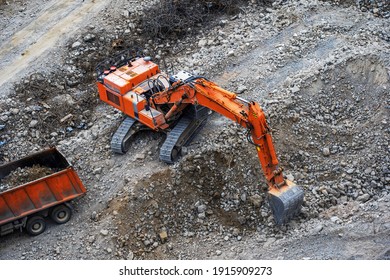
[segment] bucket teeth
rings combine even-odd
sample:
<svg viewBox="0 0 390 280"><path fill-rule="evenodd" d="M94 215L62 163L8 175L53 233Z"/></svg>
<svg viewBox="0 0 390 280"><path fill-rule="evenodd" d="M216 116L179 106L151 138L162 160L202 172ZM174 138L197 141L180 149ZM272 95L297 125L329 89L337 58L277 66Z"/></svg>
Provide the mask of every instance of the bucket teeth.
<svg viewBox="0 0 390 280"><path fill-rule="evenodd" d="M304 193L303 189L300 186L294 185L290 186L278 193L268 193L268 198L270 206L272 210L275 221L277 225L281 225L286 223L292 218L300 212L303 201Z"/></svg>

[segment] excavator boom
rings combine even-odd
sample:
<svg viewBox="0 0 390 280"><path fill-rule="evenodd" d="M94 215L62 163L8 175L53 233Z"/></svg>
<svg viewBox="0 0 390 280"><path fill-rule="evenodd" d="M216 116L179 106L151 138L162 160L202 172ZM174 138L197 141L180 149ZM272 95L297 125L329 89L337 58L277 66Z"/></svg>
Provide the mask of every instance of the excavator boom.
<svg viewBox="0 0 390 280"><path fill-rule="evenodd" d="M183 104L188 103L202 105L231 119L247 129L250 134L248 141L254 145L266 179L268 184L268 198L275 220L277 224L284 224L300 211L304 195L303 189L290 181L284 179L282 172L283 170L279 165L272 139L265 115L258 103L251 101L247 101L209 81L201 77L193 77L191 76L184 81L179 80L174 84L172 88L158 93L153 98L154 104L165 104L170 102L177 105L173 105L167 117L177 114ZM179 77L188 77L189 73L178 73Z"/></svg>
<svg viewBox="0 0 390 280"><path fill-rule="evenodd" d="M113 151L121 153L125 152L126 142L134 132L137 123L156 131L167 132L167 138L160 150L160 159L171 164L176 158L181 148L207 120L207 108L224 116L239 124L248 130L248 141L255 146L262 169L268 184L268 199L277 224L283 224L300 211L304 195L302 188L284 178L277 157L265 115L258 103L240 98L234 93L224 89L203 77L195 76L186 72L180 72L176 75L169 77L160 71L157 65L151 62L149 58L137 58L118 68L114 66L98 75L98 86L100 98L109 104L124 112L128 117L114 135L112 142Z"/></svg>

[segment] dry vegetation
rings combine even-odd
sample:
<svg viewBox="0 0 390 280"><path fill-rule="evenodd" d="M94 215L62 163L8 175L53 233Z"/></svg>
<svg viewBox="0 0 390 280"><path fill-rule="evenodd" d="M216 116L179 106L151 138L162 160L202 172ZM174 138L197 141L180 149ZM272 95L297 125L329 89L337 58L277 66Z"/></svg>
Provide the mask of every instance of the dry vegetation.
<svg viewBox="0 0 390 280"><path fill-rule="evenodd" d="M232 15L240 12L242 4L250 1L244 0L228 0L224 1L220 0L213 0L209 1L201 0L164 0L145 11L145 16L140 21L144 36L150 38L157 37L161 39L165 39L173 37L181 37L192 33L196 33L203 25L208 24L222 15ZM269 0L260 0L256 1L268 6L273 2Z"/></svg>

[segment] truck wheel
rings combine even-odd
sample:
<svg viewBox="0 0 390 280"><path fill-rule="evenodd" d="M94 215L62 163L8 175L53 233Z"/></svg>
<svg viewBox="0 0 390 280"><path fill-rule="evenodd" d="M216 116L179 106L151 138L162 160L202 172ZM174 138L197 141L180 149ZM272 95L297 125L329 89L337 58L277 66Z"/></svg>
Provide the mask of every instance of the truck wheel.
<svg viewBox="0 0 390 280"><path fill-rule="evenodd" d="M44 232L46 228L46 223L43 217L39 216L34 216L28 219L26 226L26 229L29 234L35 236L40 234Z"/></svg>
<svg viewBox="0 0 390 280"><path fill-rule="evenodd" d="M69 221L71 217L72 213L70 208L64 205L59 205L54 208L51 213L51 217L55 222L59 224L63 224Z"/></svg>

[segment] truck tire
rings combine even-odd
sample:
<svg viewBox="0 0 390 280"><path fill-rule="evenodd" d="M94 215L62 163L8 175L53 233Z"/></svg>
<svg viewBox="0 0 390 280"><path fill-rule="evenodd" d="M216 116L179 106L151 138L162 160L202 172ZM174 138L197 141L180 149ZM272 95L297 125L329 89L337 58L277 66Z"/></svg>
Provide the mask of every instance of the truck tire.
<svg viewBox="0 0 390 280"><path fill-rule="evenodd" d="M39 216L33 216L29 218L26 224L26 230L30 235L35 236L40 234L44 232L46 228L46 223L43 217Z"/></svg>
<svg viewBox="0 0 390 280"><path fill-rule="evenodd" d="M50 216L51 216L52 220L59 224L63 224L69 221L71 217L72 213L70 208L65 205L61 204L53 208L53 209Z"/></svg>

